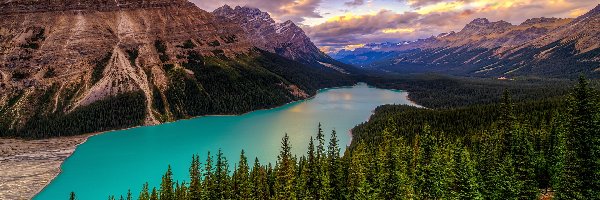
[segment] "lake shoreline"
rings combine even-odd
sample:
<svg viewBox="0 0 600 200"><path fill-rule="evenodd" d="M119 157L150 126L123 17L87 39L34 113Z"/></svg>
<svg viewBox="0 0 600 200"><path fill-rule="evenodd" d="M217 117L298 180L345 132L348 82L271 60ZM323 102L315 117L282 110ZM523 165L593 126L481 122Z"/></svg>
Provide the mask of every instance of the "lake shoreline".
<svg viewBox="0 0 600 200"><path fill-rule="evenodd" d="M34 189L30 189L30 193L23 194L18 198L34 198L40 193L57 177L62 173L62 166L65 161L70 158L80 145L84 144L91 137L100 135L106 133L115 131L119 131L138 128L143 127L149 127L178 122L188 120L193 120L199 118L205 117L228 116L240 116L248 114L253 112L277 109L291 104L298 103L309 100L313 99L320 93L330 90L334 89L351 88L363 84L373 88L378 88L369 85L365 83L360 82L356 84L351 86L344 86L328 88L323 88L318 90L315 94L303 99L290 102L277 106L270 108L260 109L254 110L239 114L221 115L207 115L194 117L186 119L182 119L164 123L149 125L143 125L121 129L86 134L78 136L67 137L57 138L52 138L55 140L61 140L68 143L68 142L73 140L73 138L77 138L79 142L69 147L70 153L64 157L64 159L60 160L58 166L54 165L56 173L48 179L42 187L38 187L37 185L22 185L16 187L26 188L35 187ZM399 92L406 92L403 90L393 90ZM351 130L349 131L350 137L352 137ZM27 142L27 140L21 140L19 141ZM40 149L41 152L47 149Z"/></svg>
<svg viewBox="0 0 600 200"><path fill-rule="evenodd" d="M72 155L78 146L86 142L88 138L97 134L83 134L85 135L63 137L38 140L8 139L0 139L0 150L2 153L0 156L0 168L3 173L0 174L0 199L30 199L42 191L45 187L61 173L61 169L62 163Z"/></svg>
<svg viewBox="0 0 600 200"><path fill-rule="evenodd" d="M292 101L287 103L270 108L258 109L239 114L219 115L210 115L198 116L186 119L181 119L169 122L147 125L142 125L119 129L90 133L74 136L70 136L36 140L31 140L15 138L0 138L0 144L9 143L13 146L2 145L3 148L9 148L18 153L8 154L2 151L0 155L0 167L5 174L0 174L0 199L32 199L45 189L50 183L62 173L62 164L73 155L79 146L87 142L89 138L109 132L162 125L167 124L204 117L223 116L239 116L258 111L276 109L288 105L312 99L321 92L332 89L349 88L361 83L353 85L318 89L315 94L301 100ZM33 174L38 175L35 177L29 176L30 180L23 176L27 174ZM19 169L7 170L15 166L20 166ZM37 143L48 143L45 145L34 145ZM12 182L19 182L14 184Z"/></svg>

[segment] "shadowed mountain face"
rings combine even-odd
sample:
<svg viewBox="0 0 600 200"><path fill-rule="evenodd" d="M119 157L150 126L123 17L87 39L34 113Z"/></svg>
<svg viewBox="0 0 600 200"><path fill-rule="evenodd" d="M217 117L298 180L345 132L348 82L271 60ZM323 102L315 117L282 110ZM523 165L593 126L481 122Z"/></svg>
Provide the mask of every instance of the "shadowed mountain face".
<svg viewBox="0 0 600 200"><path fill-rule="evenodd" d="M485 18L475 19L464 27L461 31L441 34L435 37L409 42L398 43L393 45L385 44L373 44L353 52L345 51L331 55L344 62L392 71L407 72L416 72L431 71L461 75L490 77L507 76L535 76L558 77L572 77L582 73L594 76L600 67L600 23L599 6L588 13L575 19L541 18L530 19L518 25L513 25L505 21L491 22Z"/></svg>
<svg viewBox="0 0 600 200"><path fill-rule="evenodd" d="M129 127L133 125L152 124L206 114L229 114L245 112L255 109L271 107L291 101L305 98L314 93L318 88L342 85L351 83L341 72L325 67L309 67L257 48L248 36L247 31L230 20L216 17L185 0L145 0L77 1L73 0L57 1L5 1L0 2L0 114L0 136L29 134L33 137L44 137L60 134L73 134ZM114 118L95 121L94 116L110 116ZM82 122L67 122L76 118Z"/></svg>

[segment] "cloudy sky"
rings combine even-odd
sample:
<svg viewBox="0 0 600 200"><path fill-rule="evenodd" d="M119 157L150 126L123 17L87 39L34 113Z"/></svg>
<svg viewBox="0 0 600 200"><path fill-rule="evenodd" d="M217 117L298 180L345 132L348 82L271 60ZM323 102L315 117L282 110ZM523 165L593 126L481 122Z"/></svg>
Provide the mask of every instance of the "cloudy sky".
<svg viewBox="0 0 600 200"><path fill-rule="evenodd" d="M211 11L225 4L232 6L247 6L256 7L267 12L278 21L292 20L297 24L301 25L315 44L325 51L332 51L342 49L352 49L371 42L397 42L429 37L441 33L452 31L459 31L466 24L476 18L485 17L492 21L504 20L515 24L519 24L529 18L540 17L558 17L563 18L579 16L592 9L600 3L596 0L191 0L201 8Z"/></svg>

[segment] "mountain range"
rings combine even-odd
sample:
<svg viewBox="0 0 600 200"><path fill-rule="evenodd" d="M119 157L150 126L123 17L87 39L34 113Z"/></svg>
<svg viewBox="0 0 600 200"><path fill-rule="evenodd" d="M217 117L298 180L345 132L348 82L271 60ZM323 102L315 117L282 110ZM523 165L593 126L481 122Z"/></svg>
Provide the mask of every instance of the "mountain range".
<svg viewBox="0 0 600 200"><path fill-rule="evenodd" d="M429 38L406 42L392 43L369 44L353 51L343 51L332 53L331 56L343 62L360 66L388 71L405 72L437 72L471 76L494 77L534 76L549 77L571 77L580 74L587 74L591 76L598 76L597 72L600 68L600 6L575 19L545 18L539 18L529 19L517 26L504 21L491 22L484 18L475 19L458 32L443 33Z"/></svg>
<svg viewBox="0 0 600 200"><path fill-rule="evenodd" d="M0 6L0 84L0 136L41 137L76 134L155 124L203 115L218 114L238 114L258 109L269 108L313 96L319 88L349 85L355 82L348 75L352 67L335 61L316 47L298 26L291 22L277 23L267 14L253 8L224 6L211 13L203 10L186 0L42 0L26 0L22 1L2 0Z"/></svg>

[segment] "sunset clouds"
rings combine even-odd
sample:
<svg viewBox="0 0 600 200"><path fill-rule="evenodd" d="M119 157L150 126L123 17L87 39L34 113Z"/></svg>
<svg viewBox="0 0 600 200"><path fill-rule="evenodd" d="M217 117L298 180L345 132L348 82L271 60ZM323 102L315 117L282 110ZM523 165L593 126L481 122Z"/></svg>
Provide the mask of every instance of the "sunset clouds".
<svg viewBox="0 0 600 200"><path fill-rule="evenodd" d="M278 21L291 20L301 25L314 42L324 50L338 50L342 48L356 47L366 43L391 41L395 42L425 38L445 32L458 31L466 24L476 18L485 17L492 21L503 20L516 24L520 23L530 18L541 17L578 17L598 5L598 0L276 0L192 0L200 7L210 11L224 4L256 7L268 12Z"/></svg>

